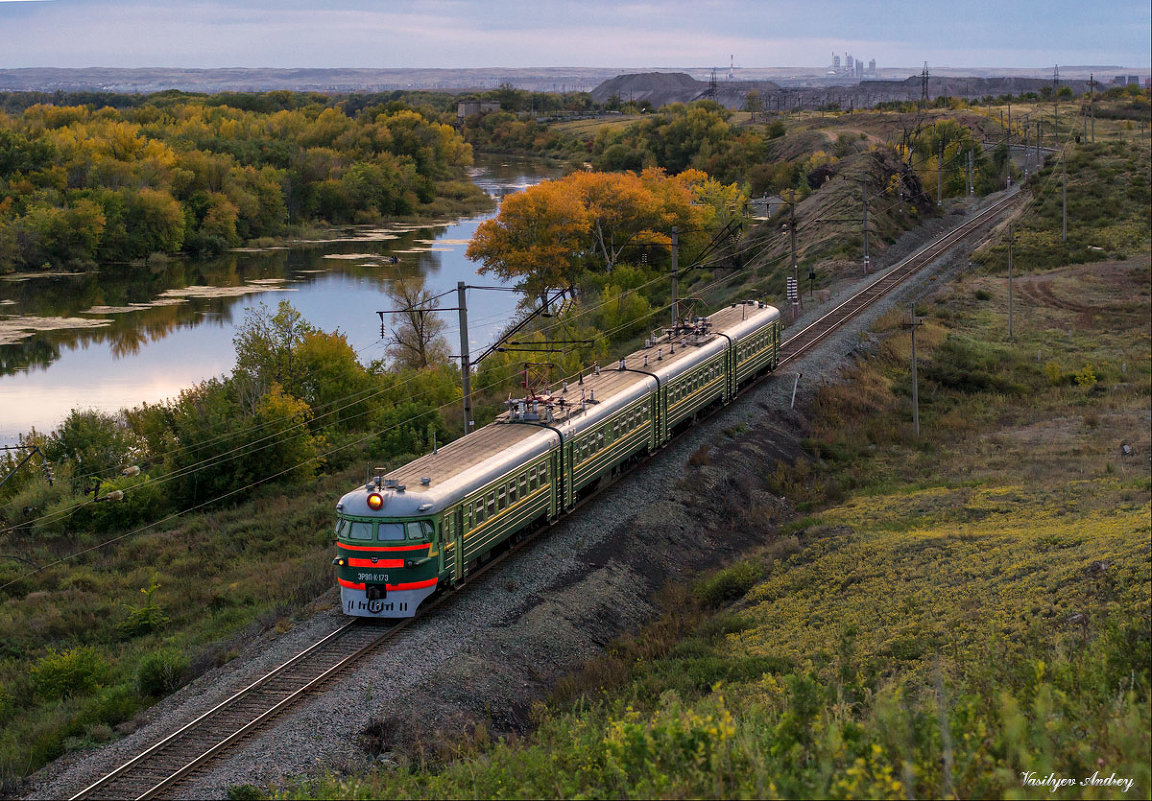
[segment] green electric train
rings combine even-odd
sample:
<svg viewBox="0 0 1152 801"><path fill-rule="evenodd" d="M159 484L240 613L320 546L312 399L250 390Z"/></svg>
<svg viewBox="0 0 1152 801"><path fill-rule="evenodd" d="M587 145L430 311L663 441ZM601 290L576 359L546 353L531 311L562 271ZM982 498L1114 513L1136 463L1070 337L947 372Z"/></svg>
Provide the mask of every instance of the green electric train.
<svg viewBox="0 0 1152 801"><path fill-rule="evenodd" d="M745 301L656 332L643 347L610 367L593 367L576 381L508 402L508 408L491 424L388 473L343 496L337 505L335 566L345 615L389 618L413 616L422 602L439 588L461 584L480 561L506 540L539 524L562 516L606 477L627 468L635 459L660 447L706 407L731 400L746 383L777 366L780 337L780 312L763 302Z"/></svg>

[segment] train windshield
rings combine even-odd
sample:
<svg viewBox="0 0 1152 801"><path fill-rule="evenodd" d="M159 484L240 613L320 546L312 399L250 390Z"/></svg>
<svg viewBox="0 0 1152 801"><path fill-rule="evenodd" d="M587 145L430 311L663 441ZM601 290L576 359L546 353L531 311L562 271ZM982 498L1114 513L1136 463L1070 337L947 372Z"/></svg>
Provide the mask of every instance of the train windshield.
<svg viewBox="0 0 1152 801"><path fill-rule="evenodd" d="M373 536L373 524L369 522L360 522L343 519L339 519L337 523L336 532L337 537L356 540L371 540Z"/></svg>
<svg viewBox="0 0 1152 801"><path fill-rule="evenodd" d="M382 541L401 540L405 538L404 527L403 523L393 523L383 522L379 524L378 535L378 539Z"/></svg>

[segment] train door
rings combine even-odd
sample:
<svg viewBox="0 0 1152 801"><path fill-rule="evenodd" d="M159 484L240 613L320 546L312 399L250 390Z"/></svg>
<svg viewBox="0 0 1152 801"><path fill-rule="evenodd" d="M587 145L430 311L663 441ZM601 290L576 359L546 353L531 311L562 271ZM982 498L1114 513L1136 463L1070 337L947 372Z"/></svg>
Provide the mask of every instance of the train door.
<svg viewBox="0 0 1152 801"><path fill-rule="evenodd" d="M464 577L464 562L463 557L464 545L463 504L456 506L452 513L455 522L453 534L452 562L450 566L454 583L460 583Z"/></svg>
<svg viewBox="0 0 1152 801"><path fill-rule="evenodd" d="M574 469L574 449L573 444L570 440L562 445L559 452L559 457L553 460L554 480L560 503L559 509L566 511L572 507L574 501L572 491L572 480Z"/></svg>

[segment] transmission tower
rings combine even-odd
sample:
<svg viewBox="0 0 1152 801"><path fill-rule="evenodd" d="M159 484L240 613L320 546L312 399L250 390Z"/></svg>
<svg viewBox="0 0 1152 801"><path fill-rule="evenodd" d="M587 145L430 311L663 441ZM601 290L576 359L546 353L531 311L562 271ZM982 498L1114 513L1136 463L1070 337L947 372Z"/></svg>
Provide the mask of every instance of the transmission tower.
<svg viewBox="0 0 1152 801"><path fill-rule="evenodd" d="M711 74L709 85L703 95L704 98L714 101L716 97L718 88L717 77L717 70L713 67Z"/></svg>
<svg viewBox="0 0 1152 801"><path fill-rule="evenodd" d="M929 73L928 62L925 60L921 76L921 109L926 108L928 104L928 93Z"/></svg>

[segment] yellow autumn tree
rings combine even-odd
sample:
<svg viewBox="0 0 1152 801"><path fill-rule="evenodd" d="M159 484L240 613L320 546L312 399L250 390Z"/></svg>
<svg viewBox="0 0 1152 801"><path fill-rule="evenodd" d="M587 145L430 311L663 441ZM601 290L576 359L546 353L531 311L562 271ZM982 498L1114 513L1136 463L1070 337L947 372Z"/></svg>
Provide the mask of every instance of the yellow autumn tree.
<svg viewBox="0 0 1152 801"><path fill-rule="evenodd" d="M531 297L544 297L548 291L575 285L584 270L611 272L618 264L632 260L637 245L669 245L672 228L679 228L682 243L697 238L707 241L713 229L742 213L746 199L738 186L721 184L699 170L687 170L671 178L662 170L653 168L637 173L578 172L554 181L544 182L505 199L499 217L481 224L467 251L468 258L482 262L481 272L490 272L511 282Z"/></svg>

